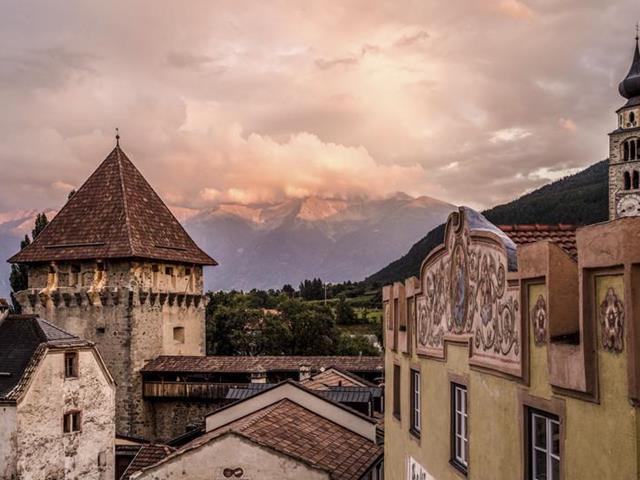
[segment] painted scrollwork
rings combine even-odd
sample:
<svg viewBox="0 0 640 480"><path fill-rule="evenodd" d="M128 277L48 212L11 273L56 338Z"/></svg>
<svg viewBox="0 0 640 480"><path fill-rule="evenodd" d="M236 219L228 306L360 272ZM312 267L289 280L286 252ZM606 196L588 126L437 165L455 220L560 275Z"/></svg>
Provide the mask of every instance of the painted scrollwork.
<svg viewBox="0 0 640 480"><path fill-rule="evenodd" d="M609 287L605 298L600 306L600 320L602 343L603 349L607 351L618 353L622 352L624 347L624 307L623 303L619 298L612 287Z"/></svg>
<svg viewBox="0 0 640 480"><path fill-rule="evenodd" d="M499 246L488 241L477 242L471 240L470 230L466 222L462 225L454 221L445 240L446 249L437 255L422 273L422 294L417 300L417 340L419 352L440 356L444 356L444 341L446 336L461 336L472 339L474 349L471 356L476 355L479 362L495 366L496 360L519 364L520 358L520 316L517 289L509 289L506 278L507 256Z"/></svg>
<svg viewBox="0 0 640 480"><path fill-rule="evenodd" d="M530 316L532 322L535 345L540 346L544 345L546 343L548 322L547 309L546 302L544 297L541 293L537 299L535 304L531 311Z"/></svg>

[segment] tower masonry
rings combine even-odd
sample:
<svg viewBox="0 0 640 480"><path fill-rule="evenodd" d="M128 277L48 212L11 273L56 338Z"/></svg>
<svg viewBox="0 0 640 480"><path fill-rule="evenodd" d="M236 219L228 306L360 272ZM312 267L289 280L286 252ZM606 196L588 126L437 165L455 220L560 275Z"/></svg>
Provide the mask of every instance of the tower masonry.
<svg viewBox="0 0 640 480"><path fill-rule="evenodd" d="M140 371L147 361L161 355L205 355L205 315L206 299L203 295L203 266L217 263L199 248L118 145L31 244L8 261L28 265L28 289L15 294L25 313L36 313L69 332L95 342L117 384L116 394L117 402L116 423L117 433L148 437L151 419L143 398Z"/></svg>
<svg viewBox="0 0 640 480"><path fill-rule="evenodd" d="M632 65L626 77L619 85L619 91L622 96L627 99L627 103L617 111L618 119L618 128L610 134L609 175L609 219L640 215L640 50L638 44L638 37L636 37L636 45Z"/></svg>

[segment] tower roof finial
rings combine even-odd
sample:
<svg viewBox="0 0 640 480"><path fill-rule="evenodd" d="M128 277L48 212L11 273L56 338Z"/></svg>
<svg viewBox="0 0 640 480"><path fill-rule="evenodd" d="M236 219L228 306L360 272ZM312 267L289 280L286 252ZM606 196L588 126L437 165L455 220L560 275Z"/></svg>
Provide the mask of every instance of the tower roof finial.
<svg viewBox="0 0 640 480"><path fill-rule="evenodd" d="M640 97L640 48L639 44L640 34L640 23L636 23L636 43L634 55L631 67L628 74L619 86L619 93L625 98L630 99Z"/></svg>
<svg viewBox="0 0 640 480"><path fill-rule="evenodd" d="M116 146L119 147L119 141L120 137L119 133L119 129L117 126L115 129L116 134L115 139L116 137Z"/></svg>

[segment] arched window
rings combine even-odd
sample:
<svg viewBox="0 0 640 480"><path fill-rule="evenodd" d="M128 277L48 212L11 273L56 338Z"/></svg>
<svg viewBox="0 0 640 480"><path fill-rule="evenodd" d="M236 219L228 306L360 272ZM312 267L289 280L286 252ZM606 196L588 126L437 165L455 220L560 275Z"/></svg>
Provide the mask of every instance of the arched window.
<svg viewBox="0 0 640 480"><path fill-rule="evenodd" d="M631 160L635 160L636 158L636 141L634 140L632 140L628 143L630 143L630 150L629 157Z"/></svg>
<svg viewBox="0 0 640 480"><path fill-rule="evenodd" d="M633 178L633 189L639 189L640 187L640 175L638 171L636 170L634 170L632 180Z"/></svg>
<svg viewBox="0 0 640 480"><path fill-rule="evenodd" d="M631 178L629 172L624 172L624 188L625 190L629 190L631 187Z"/></svg>
<svg viewBox="0 0 640 480"><path fill-rule="evenodd" d="M627 141L625 141L623 145L623 159L624 161L628 161L629 159L629 142Z"/></svg>
<svg viewBox="0 0 640 480"><path fill-rule="evenodd" d="M630 112L629 115L629 122L632 124L636 123L635 122L635 114L634 112Z"/></svg>

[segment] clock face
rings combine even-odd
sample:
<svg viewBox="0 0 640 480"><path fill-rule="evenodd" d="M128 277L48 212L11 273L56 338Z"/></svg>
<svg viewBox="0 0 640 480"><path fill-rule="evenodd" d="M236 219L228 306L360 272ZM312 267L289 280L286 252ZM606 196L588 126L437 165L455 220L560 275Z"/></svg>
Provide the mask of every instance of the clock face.
<svg viewBox="0 0 640 480"><path fill-rule="evenodd" d="M640 194L630 194L621 197L618 199L616 207L617 216L621 217L640 216Z"/></svg>

